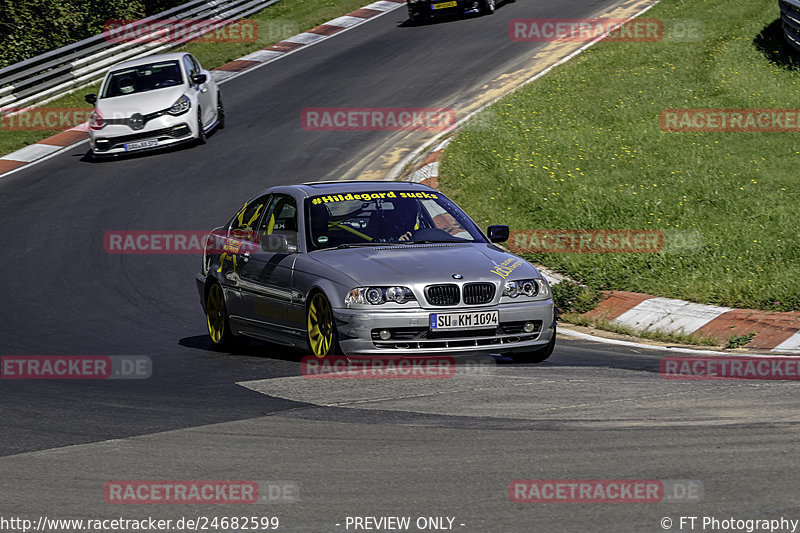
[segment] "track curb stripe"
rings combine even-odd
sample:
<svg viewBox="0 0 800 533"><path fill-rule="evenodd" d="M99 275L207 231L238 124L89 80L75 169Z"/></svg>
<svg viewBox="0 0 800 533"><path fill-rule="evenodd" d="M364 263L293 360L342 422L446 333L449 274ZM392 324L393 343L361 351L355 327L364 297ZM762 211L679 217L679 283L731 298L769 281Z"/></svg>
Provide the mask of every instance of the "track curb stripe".
<svg viewBox="0 0 800 533"><path fill-rule="evenodd" d="M800 354L800 312L775 312L747 309L735 309L694 303L676 299L662 298L647 294L622 291L606 291L606 298L594 309L582 315L587 318L606 320L640 330L703 335L714 338L723 344L732 335L756 334L745 348Z"/></svg>
<svg viewBox="0 0 800 533"><path fill-rule="evenodd" d="M221 66L214 70L216 71L220 70L225 71L240 72L248 69L261 63L260 61L237 59Z"/></svg>

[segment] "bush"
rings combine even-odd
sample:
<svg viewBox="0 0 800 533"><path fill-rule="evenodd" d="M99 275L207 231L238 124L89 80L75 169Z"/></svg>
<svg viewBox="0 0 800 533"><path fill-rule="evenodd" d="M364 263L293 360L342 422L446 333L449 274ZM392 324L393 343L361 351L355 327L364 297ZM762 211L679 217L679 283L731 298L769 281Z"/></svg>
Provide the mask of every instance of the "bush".
<svg viewBox="0 0 800 533"><path fill-rule="evenodd" d="M101 33L106 22L110 20L136 20L185 3L188 0L72 0L66 1L60 0L0 0L0 68L22 61L95 35Z"/></svg>
<svg viewBox="0 0 800 533"><path fill-rule="evenodd" d="M552 286L553 297L556 305L560 313L574 313L581 314L594 309L603 298L603 294L598 290L585 286L583 286L574 281L566 280Z"/></svg>

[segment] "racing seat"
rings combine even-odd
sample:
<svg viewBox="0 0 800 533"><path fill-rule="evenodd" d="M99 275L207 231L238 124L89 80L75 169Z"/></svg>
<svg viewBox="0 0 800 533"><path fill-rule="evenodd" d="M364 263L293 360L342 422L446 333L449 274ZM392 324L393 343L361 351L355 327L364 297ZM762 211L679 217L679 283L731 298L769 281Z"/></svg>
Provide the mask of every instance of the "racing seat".
<svg viewBox="0 0 800 533"><path fill-rule="evenodd" d="M285 235L287 238L287 243L291 246L297 246L298 239L298 235L296 217L290 218L280 218L276 219L272 234L281 235Z"/></svg>
<svg viewBox="0 0 800 533"><path fill-rule="evenodd" d="M285 235L287 239L287 243L291 246L297 247L298 241L298 229L296 215L296 210L292 200L282 200L278 203L270 216L264 221L267 225L265 234Z"/></svg>

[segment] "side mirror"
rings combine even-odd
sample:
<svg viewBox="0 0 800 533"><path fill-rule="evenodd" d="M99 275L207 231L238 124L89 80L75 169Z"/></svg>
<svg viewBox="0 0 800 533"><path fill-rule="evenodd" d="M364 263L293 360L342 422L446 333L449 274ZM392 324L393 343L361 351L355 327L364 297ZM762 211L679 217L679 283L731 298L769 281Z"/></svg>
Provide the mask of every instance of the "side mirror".
<svg viewBox="0 0 800 533"><path fill-rule="evenodd" d="M490 225L487 231L490 242L495 243L504 242L509 239L509 227L506 225Z"/></svg>
<svg viewBox="0 0 800 533"><path fill-rule="evenodd" d="M91 94L86 94L84 98L87 103L91 104L95 104L97 100L97 95L93 93L89 93Z"/></svg>
<svg viewBox="0 0 800 533"><path fill-rule="evenodd" d="M260 239L262 251L269 253L285 254L297 252L297 246L289 244L287 236L282 234L269 234L271 235L262 234Z"/></svg>
<svg viewBox="0 0 800 533"><path fill-rule="evenodd" d="M207 81L207 77L206 75L201 73L202 74L196 74L191 77L192 82L197 85L201 85Z"/></svg>

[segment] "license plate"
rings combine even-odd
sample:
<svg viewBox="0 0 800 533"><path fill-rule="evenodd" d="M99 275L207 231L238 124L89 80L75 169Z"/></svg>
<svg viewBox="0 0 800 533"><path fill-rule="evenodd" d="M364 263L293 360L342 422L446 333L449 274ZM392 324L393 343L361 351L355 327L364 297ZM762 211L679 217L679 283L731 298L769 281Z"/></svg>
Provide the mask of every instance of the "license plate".
<svg viewBox="0 0 800 533"><path fill-rule="evenodd" d="M436 313L430 314L430 330L436 330L472 329L484 327L495 327L499 325L499 311L487 311L463 313Z"/></svg>
<svg viewBox="0 0 800 533"><path fill-rule="evenodd" d="M125 151L131 151L138 150L146 148L154 147L158 145L158 139L147 140L138 142L123 144Z"/></svg>
<svg viewBox="0 0 800 533"><path fill-rule="evenodd" d="M457 1L451 1L447 2L434 4L432 4L432 8L435 10L440 9L444 9L448 8L457 7Z"/></svg>

